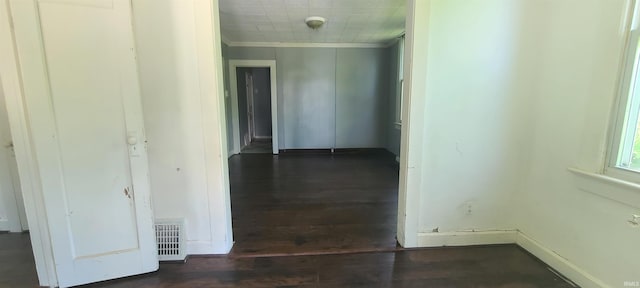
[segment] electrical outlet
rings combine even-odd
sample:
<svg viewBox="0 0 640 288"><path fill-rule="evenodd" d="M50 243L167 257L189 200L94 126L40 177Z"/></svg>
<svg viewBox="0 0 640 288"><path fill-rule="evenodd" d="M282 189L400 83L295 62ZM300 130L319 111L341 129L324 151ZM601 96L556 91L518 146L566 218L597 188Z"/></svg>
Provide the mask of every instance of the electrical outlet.
<svg viewBox="0 0 640 288"><path fill-rule="evenodd" d="M465 214L467 215L471 215L473 211L473 203L471 202L467 202L466 205L466 210Z"/></svg>

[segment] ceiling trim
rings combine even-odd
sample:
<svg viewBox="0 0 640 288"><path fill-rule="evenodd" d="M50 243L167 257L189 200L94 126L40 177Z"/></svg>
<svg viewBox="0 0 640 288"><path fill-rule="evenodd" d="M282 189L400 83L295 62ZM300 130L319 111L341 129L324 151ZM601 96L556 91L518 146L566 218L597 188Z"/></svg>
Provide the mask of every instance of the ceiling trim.
<svg viewBox="0 0 640 288"><path fill-rule="evenodd" d="M223 41L224 43L230 47L255 47L292 48L385 48L390 46L395 43L395 39L392 41L380 43L332 43L310 42L245 42Z"/></svg>
<svg viewBox="0 0 640 288"><path fill-rule="evenodd" d="M221 42L226 45L228 46L232 46L228 44L232 42L233 41L231 41L221 33L220 34Z"/></svg>

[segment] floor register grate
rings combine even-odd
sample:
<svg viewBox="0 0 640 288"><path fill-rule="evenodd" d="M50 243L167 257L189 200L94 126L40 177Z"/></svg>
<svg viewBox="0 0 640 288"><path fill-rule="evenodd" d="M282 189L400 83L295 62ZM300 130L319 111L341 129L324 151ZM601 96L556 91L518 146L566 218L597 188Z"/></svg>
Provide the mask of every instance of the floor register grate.
<svg viewBox="0 0 640 288"><path fill-rule="evenodd" d="M164 219L162 220L156 220L155 227L159 261L183 261L186 257L185 245L184 220L182 219Z"/></svg>

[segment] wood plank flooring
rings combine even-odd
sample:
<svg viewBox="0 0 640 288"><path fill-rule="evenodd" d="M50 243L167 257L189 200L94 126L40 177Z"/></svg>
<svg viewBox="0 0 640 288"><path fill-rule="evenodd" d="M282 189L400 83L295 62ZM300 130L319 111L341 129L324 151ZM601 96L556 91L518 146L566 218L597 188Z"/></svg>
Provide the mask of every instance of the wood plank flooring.
<svg viewBox="0 0 640 288"><path fill-rule="evenodd" d="M235 241L233 253L224 256L190 257L186 263L162 263L158 272L87 285L85 287L351 287L538 287L542 288L573 287L555 274L543 263L515 245L507 245L387 251L395 249L395 224L397 201L397 168L392 158L382 155L371 157L348 155L286 155L275 158L264 155L235 156L230 161ZM28 234L0 234L0 287L36 287L37 280Z"/></svg>
<svg viewBox="0 0 640 288"><path fill-rule="evenodd" d="M159 272L91 285L90 287L283 287L539 287L543 288L572 287L547 269L545 265L514 245L499 246L429 249L409 251L306 256L243 258L214 257L210 258L192 258L185 264L162 264Z"/></svg>
<svg viewBox="0 0 640 288"><path fill-rule="evenodd" d="M106 287L117 288L132 287L318 287L526 287L555 288L573 287L550 271L546 265L515 245L424 249L390 252L303 256L242 258L225 257L190 257L186 264L162 263L158 272L87 285L84 287ZM37 287L37 279L27 234L0 234L0 287Z"/></svg>
<svg viewBox="0 0 640 288"><path fill-rule="evenodd" d="M396 248L396 239L398 168L393 155L387 152L375 151L364 153L315 154L253 155L236 155L230 158L229 164L234 236L235 243L232 253L237 257L339 253L359 251L388 251Z"/></svg>
<svg viewBox="0 0 640 288"><path fill-rule="evenodd" d="M0 233L0 287L37 287L38 283L32 250L28 233Z"/></svg>

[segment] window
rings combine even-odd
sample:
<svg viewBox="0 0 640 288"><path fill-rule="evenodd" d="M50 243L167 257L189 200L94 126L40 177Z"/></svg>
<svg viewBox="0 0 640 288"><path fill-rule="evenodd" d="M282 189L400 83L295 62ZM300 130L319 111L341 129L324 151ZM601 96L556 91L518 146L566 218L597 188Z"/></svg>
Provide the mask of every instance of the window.
<svg viewBox="0 0 640 288"><path fill-rule="evenodd" d="M639 71L640 61L640 32L638 28L638 17L634 17L630 27L627 47L621 80L617 110L615 114L613 136L608 166L605 173L627 180L638 181L640 173L640 75ZM636 13L639 8L635 7Z"/></svg>
<svg viewBox="0 0 640 288"><path fill-rule="evenodd" d="M404 46L405 38L406 37L402 36L399 41L398 48L398 73L397 90L396 105L396 122L397 126L401 125L402 121L402 116L404 92L404 61Z"/></svg>

